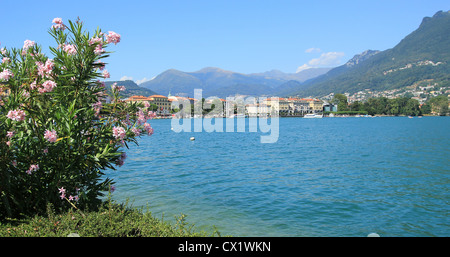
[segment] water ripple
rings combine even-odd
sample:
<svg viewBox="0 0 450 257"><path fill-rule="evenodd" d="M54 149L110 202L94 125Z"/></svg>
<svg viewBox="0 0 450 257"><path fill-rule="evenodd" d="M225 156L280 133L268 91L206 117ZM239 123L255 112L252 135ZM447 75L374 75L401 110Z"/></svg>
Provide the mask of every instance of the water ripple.
<svg viewBox="0 0 450 257"><path fill-rule="evenodd" d="M397 118L371 118L323 119L311 120L296 118L280 119L280 136L278 142L264 145L259 142L260 133L175 133L170 130L170 120L155 120L151 122L156 132L152 137L144 137L139 140L140 147L129 147L127 163L116 171L107 173L118 183L114 197L123 200L128 197L134 199L135 205L145 206L148 202L152 213L169 217L183 213L188 214L188 221L195 223L197 228L204 228L213 224L224 234L240 236L365 236L374 231L383 236L449 236L449 207L450 191L449 148L450 136L447 132L450 122L449 117L425 117L421 119ZM196 141L188 140L195 135Z"/></svg>

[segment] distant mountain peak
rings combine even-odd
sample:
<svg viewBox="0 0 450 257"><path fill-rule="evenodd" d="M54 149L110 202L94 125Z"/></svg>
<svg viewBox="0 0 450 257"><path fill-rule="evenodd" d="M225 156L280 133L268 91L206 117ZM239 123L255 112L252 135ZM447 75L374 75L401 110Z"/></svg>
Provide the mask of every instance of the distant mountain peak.
<svg viewBox="0 0 450 257"><path fill-rule="evenodd" d="M357 55L356 55L345 64L347 67L351 67L360 63L377 54L381 52L377 50L367 50Z"/></svg>
<svg viewBox="0 0 450 257"><path fill-rule="evenodd" d="M436 12L432 17L424 17L420 26L421 26L434 19L444 18L445 17L450 15L450 11L447 11L445 12L441 10L441 11Z"/></svg>

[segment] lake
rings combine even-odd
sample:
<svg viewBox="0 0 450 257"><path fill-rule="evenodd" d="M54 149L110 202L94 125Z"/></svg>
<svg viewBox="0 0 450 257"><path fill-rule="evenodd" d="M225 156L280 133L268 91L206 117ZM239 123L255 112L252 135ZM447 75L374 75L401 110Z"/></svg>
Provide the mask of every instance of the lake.
<svg viewBox="0 0 450 257"><path fill-rule="evenodd" d="M450 236L449 202L450 162L450 117L391 117L359 118L353 117L312 119L298 118L279 118L279 139L274 143L260 143L262 132L234 132L173 132L170 120L149 120L155 132L151 137L145 136L138 140L140 146L130 145L124 165L115 171L106 171L107 176L114 179L117 188L112 197L119 201L131 200L133 207L147 206L155 217L174 222L174 215L187 214L187 222L195 224L194 230L212 231L213 224L222 235L245 236L303 237L342 236L366 236L370 233L377 233L383 237ZM246 118L247 127L251 119Z"/></svg>

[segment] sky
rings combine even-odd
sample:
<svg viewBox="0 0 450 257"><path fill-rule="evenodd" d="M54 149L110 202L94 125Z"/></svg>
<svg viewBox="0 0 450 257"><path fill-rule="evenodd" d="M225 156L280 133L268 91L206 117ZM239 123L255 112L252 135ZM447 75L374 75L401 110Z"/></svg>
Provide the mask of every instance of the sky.
<svg viewBox="0 0 450 257"><path fill-rule="evenodd" d="M79 17L87 31L93 33L98 26L104 32L113 31L121 35L121 42L108 48L113 53L105 61L112 80L132 79L139 84L154 77L168 69L175 69L187 72L197 71L205 67L217 67L222 69L246 74L263 72L275 69L288 73L292 73L314 67L335 67L343 64L355 55L367 50L384 50L392 48L411 32L417 29L424 17L431 17L439 10L450 11L450 1L446 0L342 0L338 1L330 0L298 1L284 0L189 0L105 1L101 0L53 1L23 1L0 0L0 47L13 48L21 48L26 39L32 40L43 47L45 53L51 58L51 54L47 47L57 45L48 33L54 17L60 17L66 24L68 20L74 21Z"/></svg>

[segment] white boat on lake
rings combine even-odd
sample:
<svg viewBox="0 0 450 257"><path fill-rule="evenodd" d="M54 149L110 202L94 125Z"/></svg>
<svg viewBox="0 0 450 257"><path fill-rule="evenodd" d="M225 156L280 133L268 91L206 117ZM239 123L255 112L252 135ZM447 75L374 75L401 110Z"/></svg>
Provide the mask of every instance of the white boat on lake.
<svg viewBox="0 0 450 257"><path fill-rule="evenodd" d="M323 118L323 114L319 114L309 113L310 114L306 114L305 113L304 118Z"/></svg>

